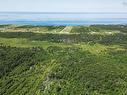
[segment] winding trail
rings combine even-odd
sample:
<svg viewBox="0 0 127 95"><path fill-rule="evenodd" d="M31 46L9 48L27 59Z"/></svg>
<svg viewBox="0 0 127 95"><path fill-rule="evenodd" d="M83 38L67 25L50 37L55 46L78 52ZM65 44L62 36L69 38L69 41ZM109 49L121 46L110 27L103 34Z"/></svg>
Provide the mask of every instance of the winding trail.
<svg viewBox="0 0 127 95"><path fill-rule="evenodd" d="M44 71L42 75L40 75L40 77L37 83L36 84L35 89L34 93L35 91L35 95L39 95L40 91L38 88L38 86L40 83L40 82L44 81L44 80L48 75L48 74L52 72L52 69L58 66L60 64L56 63L56 60L52 60L50 64L48 66Z"/></svg>

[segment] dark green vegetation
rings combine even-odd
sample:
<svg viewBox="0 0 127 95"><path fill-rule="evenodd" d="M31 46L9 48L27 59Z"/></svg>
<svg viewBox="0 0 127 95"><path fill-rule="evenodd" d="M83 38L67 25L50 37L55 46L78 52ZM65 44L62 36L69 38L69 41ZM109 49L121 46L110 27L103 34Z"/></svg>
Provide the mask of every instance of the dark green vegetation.
<svg viewBox="0 0 127 95"><path fill-rule="evenodd" d="M67 27L61 26L21 26L5 25L1 25L0 28L0 88L0 95L126 95L127 93L127 34L126 30L127 26L123 25L114 25L108 26L104 25L82 26L74 26L76 27L68 26Z"/></svg>

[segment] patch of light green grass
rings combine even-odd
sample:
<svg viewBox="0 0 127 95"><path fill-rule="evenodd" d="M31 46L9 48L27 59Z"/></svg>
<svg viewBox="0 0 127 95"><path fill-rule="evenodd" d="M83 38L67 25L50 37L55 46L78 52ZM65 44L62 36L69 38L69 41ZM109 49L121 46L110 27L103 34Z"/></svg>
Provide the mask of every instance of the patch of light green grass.
<svg viewBox="0 0 127 95"><path fill-rule="evenodd" d="M79 43L81 44L76 44L73 46L81 48L85 51L88 51L92 54L98 55L99 54L106 54L108 50L109 49L113 49L114 51L125 50L124 47L117 45L112 45L108 46L100 44L97 43L92 45L88 43L87 44L85 43Z"/></svg>
<svg viewBox="0 0 127 95"><path fill-rule="evenodd" d="M32 47L41 47L46 48L50 46L54 46L67 47L71 47L71 45L62 43L56 43L45 41L34 41L33 39L33 41L25 39L26 38L0 38L0 42L1 44L10 46L15 47L21 47L25 48Z"/></svg>

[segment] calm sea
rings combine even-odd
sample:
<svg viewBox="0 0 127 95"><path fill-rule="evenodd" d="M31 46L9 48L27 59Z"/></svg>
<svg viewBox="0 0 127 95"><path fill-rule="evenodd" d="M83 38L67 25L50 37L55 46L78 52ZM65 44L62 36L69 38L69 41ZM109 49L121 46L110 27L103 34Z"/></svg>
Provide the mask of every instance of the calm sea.
<svg viewBox="0 0 127 95"><path fill-rule="evenodd" d="M25 25L23 24L28 25L49 25L47 26L54 25L83 25L100 24L127 24L127 13L59 13L51 12L53 13L35 12L0 12L0 24L14 24Z"/></svg>

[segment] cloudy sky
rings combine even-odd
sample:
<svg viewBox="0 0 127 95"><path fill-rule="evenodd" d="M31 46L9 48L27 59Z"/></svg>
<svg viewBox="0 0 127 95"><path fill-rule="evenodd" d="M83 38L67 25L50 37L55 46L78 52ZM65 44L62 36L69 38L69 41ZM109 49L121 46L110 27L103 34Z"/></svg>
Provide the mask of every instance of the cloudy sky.
<svg viewBox="0 0 127 95"><path fill-rule="evenodd" d="M127 12L127 0L0 0L0 11L3 12L7 11L8 12L15 11L22 12L20 11L25 12L29 12L27 11L32 12Z"/></svg>

